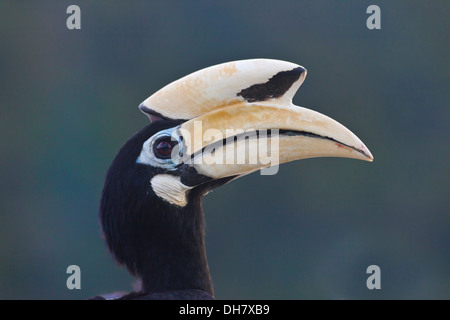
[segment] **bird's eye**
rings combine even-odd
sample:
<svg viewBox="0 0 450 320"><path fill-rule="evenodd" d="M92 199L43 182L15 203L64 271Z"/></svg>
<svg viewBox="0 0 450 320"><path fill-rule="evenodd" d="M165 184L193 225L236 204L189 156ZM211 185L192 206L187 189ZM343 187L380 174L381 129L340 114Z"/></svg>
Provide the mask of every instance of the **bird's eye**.
<svg viewBox="0 0 450 320"><path fill-rule="evenodd" d="M155 156L161 159L170 159L171 157L172 150L176 142L171 141L170 138L163 138L155 143L153 147L153 152Z"/></svg>

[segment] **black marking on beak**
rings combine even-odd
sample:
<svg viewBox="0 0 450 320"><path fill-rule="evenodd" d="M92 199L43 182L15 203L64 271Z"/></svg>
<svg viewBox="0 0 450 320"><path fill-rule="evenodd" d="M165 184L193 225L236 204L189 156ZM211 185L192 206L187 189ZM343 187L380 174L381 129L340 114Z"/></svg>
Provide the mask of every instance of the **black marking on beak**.
<svg viewBox="0 0 450 320"><path fill-rule="evenodd" d="M278 73L268 80L266 83L256 84L249 87L240 91L237 95L242 97L249 102L265 101L266 100L279 97L285 94L297 80L298 80L302 73L307 70L301 67L298 67L288 71L282 71Z"/></svg>
<svg viewBox="0 0 450 320"><path fill-rule="evenodd" d="M184 185L188 186L193 187L198 185L212 180L212 178L206 176L198 173L196 169L186 164L183 164L178 170L180 173L180 180Z"/></svg>
<svg viewBox="0 0 450 320"><path fill-rule="evenodd" d="M233 136L228 137L222 140L217 141L209 145L204 147L190 156L190 160L193 161L195 157L200 155L205 152L205 148L210 148L210 150L214 151L218 148L225 146L229 143L237 141L242 138L246 139L255 138L260 138L260 129L252 132L247 132ZM352 146L348 145L333 138L326 136L319 135L311 132L303 131L290 130L280 129L275 129L277 135L282 136L303 136L313 138L326 140L337 143L341 145L349 148L366 156L368 156L363 151ZM272 129L265 131L264 138L270 138L273 134ZM185 185L190 185L189 181L185 181ZM197 174L196 170L193 174ZM182 166L186 166L185 164Z"/></svg>
<svg viewBox="0 0 450 320"><path fill-rule="evenodd" d="M348 145L333 138L326 136L319 135L314 133L303 131L282 130L278 130L280 135L289 136L304 136L313 138L317 138L331 141L340 144L362 154L367 157L368 155L363 151L352 146Z"/></svg>

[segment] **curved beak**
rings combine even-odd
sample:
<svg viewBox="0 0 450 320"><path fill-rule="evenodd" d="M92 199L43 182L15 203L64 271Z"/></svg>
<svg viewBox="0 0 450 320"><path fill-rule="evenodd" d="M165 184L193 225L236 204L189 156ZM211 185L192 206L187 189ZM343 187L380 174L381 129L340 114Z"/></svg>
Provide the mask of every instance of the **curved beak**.
<svg viewBox="0 0 450 320"><path fill-rule="evenodd" d="M278 164L301 159L316 157L343 157L369 161L373 161L373 156L361 140L348 129L336 121L318 112L305 108L292 105L280 105L269 102L250 103L243 103L221 108L194 118L182 124L176 132L183 142L183 162L196 170L199 174L214 179L244 175L260 169L269 168L277 168ZM278 170L270 170L264 174L274 174Z"/></svg>
<svg viewBox="0 0 450 320"><path fill-rule="evenodd" d="M213 179L231 179L262 169L262 174L273 174L277 172L278 164L300 159L316 157L343 157L371 161L373 157L369 150L356 135L336 121L320 113L292 104L292 98L305 79L308 70L299 65L284 61L268 59L252 59L230 62L202 69L169 84L151 96L140 105L140 109L149 116L152 121L167 119L186 120L180 126L172 131L174 140L179 146L175 163L182 166L181 181L188 186L194 186Z"/></svg>

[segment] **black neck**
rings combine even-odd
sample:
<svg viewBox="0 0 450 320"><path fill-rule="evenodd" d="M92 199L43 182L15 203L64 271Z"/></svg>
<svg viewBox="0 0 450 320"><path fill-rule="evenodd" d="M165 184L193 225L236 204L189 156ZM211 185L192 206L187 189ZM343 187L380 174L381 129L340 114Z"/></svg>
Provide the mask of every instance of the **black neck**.
<svg viewBox="0 0 450 320"><path fill-rule="evenodd" d="M204 234L204 217L201 206L200 199L182 208L177 208L168 204L165 212L158 212L155 223L165 227L154 231L154 236L148 233L145 248L142 248L141 262L141 268L138 272L143 284L143 290L147 292L158 292L191 289L198 289L203 290L214 296L212 283L207 261ZM152 232L147 228L146 232Z"/></svg>
<svg viewBox="0 0 450 320"><path fill-rule="evenodd" d="M213 288L207 261L204 236L205 224L204 217L201 206L201 191L194 189L190 191L188 204L181 208L170 204L156 197L147 195L145 189L136 189L136 193L128 197L116 193L121 190L106 183L103 194L100 212L105 239L111 252L119 263L125 265L132 274L141 278L144 292L162 292L175 290L198 289L206 291L213 296ZM141 179L146 180L145 175L141 174L133 177L134 181ZM138 185L144 184L138 181Z"/></svg>
<svg viewBox="0 0 450 320"><path fill-rule="evenodd" d="M142 279L144 290L148 292L164 292L174 290L199 289L213 295L213 288L207 262L204 237L205 222L201 206L201 199L204 193L214 187L224 183L228 180L211 183L205 183L189 191L187 206L180 208L168 203L157 196L150 186L151 177L167 172L163 169L135 163L144 142L157 131L168 127L172 127L180 122L159 121L144 128L129 140L120 150L110 167L106 176L100 207L100 217L106 242L111 252L119 263L126 266L132 274Z"/></svg>

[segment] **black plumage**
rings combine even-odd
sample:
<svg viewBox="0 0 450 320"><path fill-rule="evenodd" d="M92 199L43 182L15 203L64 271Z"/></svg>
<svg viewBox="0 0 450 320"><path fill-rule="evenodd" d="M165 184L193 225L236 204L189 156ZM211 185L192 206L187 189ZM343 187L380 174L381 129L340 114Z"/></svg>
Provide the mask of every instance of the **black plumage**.
<svg viewBox="0 0 450 320"><path fill-rule="evenodd" d="M168 172L167 170L142 164L136 162L144 142L158 131L175 126L181 121L161 120L148 125L126 142L113 161L107 173L100 206L100 217L106 242L112 254L121 265L125 265L131 273L142 280L142 292L136 295L131 295L127 298L139 297L170 299L175 297L189 299L202 299L214 297L214 293L206 256L204 236L204 217L201 205L201 196L211 189L221 185L232 178L217 180L202 184L190 191L187 206L178 207L161 199L154 194L149 182L154 175ZM170 291L178 292L169 295ZM169 173L176 175L177 171ZM189 290L183 294L182 290Z"/></svg>

